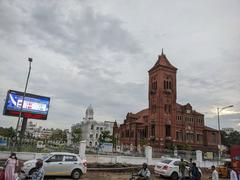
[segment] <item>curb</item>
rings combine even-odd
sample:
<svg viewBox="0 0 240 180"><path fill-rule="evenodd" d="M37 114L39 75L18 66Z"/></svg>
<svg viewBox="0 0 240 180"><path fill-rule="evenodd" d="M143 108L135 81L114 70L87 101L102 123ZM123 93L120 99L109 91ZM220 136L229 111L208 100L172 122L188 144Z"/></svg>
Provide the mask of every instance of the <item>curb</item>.
<svg viewBox="0 0 240 180"><path fill-rule="evenodd" d="M87 171L99 171L114 172L119 172L126 171L124 172L132 170L137 170L140 168L138 167L123 167L121 168L87 168Z"/></svg>

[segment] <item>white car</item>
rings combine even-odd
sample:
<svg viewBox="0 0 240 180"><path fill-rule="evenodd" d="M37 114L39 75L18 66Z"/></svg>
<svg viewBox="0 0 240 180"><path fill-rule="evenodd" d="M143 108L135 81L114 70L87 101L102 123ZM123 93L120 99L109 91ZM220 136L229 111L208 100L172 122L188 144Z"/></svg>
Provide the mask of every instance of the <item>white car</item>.
<svg viewBox="0 0 240 180"><path fill-rule="evenodd" d="M86 173L87 169L87 164L86 160L80 160L82 159L78 155L71 153L57 152L53 152L39 159L43 160L43 166L45 174L45 176L70 176L74 179L79 179L82 175ZM31 160L27 161L23 164L22 171L26 176L28 176L32 175L35 170L36 172L35 165L38 159L33 159L35 160Z"/></svg>
<svg viewBox="0 0 240 180"><path fill-rule="evenodd" d="M155 173L164 177L169 177L173 180L177 180L180 176L179 169L179 164L181 160L176 158L164 158L159 161L161 162L157 162L154 168L154 171ZM189 162L185 161L184 161L186 165L186 169L185 174L186 177L189 177L189 165L188 167ZM198 168L201 174L202 174L201 170Z"/></svg>

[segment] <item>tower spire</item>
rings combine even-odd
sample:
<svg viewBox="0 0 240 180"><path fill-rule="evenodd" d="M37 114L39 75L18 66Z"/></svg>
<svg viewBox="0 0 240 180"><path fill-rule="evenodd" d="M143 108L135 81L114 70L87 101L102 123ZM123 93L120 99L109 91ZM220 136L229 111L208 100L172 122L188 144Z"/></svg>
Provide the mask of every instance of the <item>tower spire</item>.
<svg viewBox="0 0 240 180"><path fill-rule="evenodd" d="M162 51L161 55L165 54L163 53L163 49L162 47Z"/></svg>

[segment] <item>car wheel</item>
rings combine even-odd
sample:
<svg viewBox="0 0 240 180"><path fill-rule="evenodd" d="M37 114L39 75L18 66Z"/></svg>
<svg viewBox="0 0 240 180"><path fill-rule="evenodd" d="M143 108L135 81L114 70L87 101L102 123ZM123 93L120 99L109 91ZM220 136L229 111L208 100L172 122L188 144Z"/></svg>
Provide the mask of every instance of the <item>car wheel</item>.
<svg viewBox="0 0 240 180"><path fill-rule="evenodd" d="M171 180L178 180L178 173L174 172L171 174Z"/></svg>
<svg viewBox="0 0 240 180"><path fill-rule="evenodd" d="M29 175L32 175L35 171L36 173L36 168L34 168L29 171Z"/></svg>
<svg viewBox="0 0 240 180"><path fill-rule="evenodd" d="M78 169L74 170L73 169L71 176L73 179L80 179L80 178L82 175L82 171Z"/></svg>

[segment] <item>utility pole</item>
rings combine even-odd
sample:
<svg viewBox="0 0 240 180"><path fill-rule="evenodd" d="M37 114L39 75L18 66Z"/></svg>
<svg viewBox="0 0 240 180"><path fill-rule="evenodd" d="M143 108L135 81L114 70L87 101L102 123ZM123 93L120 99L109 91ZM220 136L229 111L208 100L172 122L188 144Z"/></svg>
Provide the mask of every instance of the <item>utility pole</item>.
<svg viewBox="0 0 240 180"><path fill-rule="evenodd" d="M222 146L221 143L222 145L221 140L221 136L220 121L220 112L225 109L233 107L233 105L229 105L231 106L226 106L222 108L217 108L217 112L218 124L218 139L219 143L218 141L219 145L218 158L218 162L219 164L221 159L222 153L222 149L221 151Z"/></svg>
<svg viewBox="0 0 240 180"><path fill-rule="evenodd" d="M20 151L21 147L22 139L23 138L27 123L27 118L25 118L23 117L22 125L20 135L20 142L18 145L18 139L17 141L18 133L18 132L20 121L22 114L23 107L26 94L28 83L30 75L31 69L32 58L28 58L29 64L29 69L26 82L24 91L23 98L19 113L16 129L16 134L15 145L17 144Z"/></svg>

